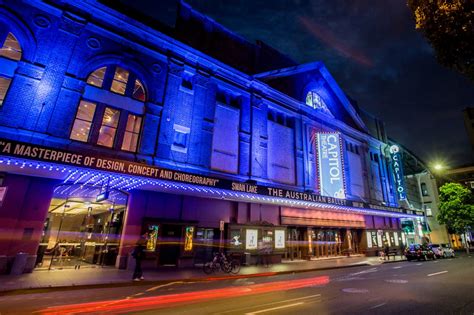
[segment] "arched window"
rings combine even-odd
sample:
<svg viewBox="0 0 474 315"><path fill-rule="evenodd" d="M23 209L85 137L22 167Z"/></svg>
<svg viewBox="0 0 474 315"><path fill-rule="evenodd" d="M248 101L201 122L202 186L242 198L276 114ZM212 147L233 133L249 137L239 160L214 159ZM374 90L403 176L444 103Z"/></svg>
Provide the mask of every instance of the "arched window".
<svg viewBox="0 0 474 315"><path fill-rule="evenodd" d="M90 99L81 99L71 131L70 138L77 141L93 143L102 146L115 149L133 152L137 151L142 123L142 116L138 115L129 108L120 104L105 103L99 102L93 99L94 97L89 96ZM121 67L117 66L109 65L100 68L94 71L88 76L87 83L92 86L113 92L123 96L126 104L129 96L137 101L128 100L128 103L137 104L136 101L145 102L146 98L144 86L141 81L136 78L135 74Z"/></svg>
<svg viewBox="0 0 474 315"><path fill-rule="evenodd" d="M330 113L329 109L324 101L318 93L314 91L309 91L306 96L306 102L305 100L306 105L307 105L315 109L319 109L324 111L325 112Z"/></svg>
<svg viewBox="0 0 474 315"><path fill-rule="evenodd" d="M105 67L102 67L91 73L87 79L87 83L98 88L106 89L118 94L130 97L143 102L146 100L146 96L144 87L142 83L133 73L119 66L109 66Z"/></svg>
<svg viewBox="0 0 474 315"><path fill-rule="evenodd" d="M21 60L22 54L22 50L20 44L16 38L12 33L7 31L3 33L0 30L0 96L0 106L2 106L5 99L12 80L13 73L11 71L9 72L5 69L11 69L11 66L2 66L2 64L7 64L13 61L17 61Z"/></svg>

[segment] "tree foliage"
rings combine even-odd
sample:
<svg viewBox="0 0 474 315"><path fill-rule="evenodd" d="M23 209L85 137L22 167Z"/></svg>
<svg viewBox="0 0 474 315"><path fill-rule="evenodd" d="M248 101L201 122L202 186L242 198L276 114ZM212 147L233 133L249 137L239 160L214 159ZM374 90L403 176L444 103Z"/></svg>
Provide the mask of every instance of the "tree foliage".
<svg viewBox="0 0 474 315"><path fill-rule="evenodd" d="M440 189L439 200L440 198L439 212L437 218L440 223L447 225L448 229L452 229L458 233L464 233L468 227L474 227L474 212L473 195L469 189L457 183L445 183Z"/></svg>
<svg viewBox="0 0 474 315"><path fill-rule="evenodd" d="M474 81L474 0L408 0L408 6L412 10L416 25L416 29L420 30L428 40L434 49L439 63L450 68L455 69Z"/></svg>

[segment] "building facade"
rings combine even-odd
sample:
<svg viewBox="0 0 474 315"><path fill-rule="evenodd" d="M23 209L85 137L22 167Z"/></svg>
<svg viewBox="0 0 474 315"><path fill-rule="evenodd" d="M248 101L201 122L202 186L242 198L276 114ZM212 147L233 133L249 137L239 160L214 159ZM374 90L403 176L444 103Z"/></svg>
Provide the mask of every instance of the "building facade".
<svg viewBox="0 0 474 315"><path fill-rule="evenodd" d="M0 6L0 168L2 173L0 193L0 256L6 272L20 252L28 254L25 270L95 264L126 267L128 254L141 234L147 233L148 264L187 266L206 259L217 248L254 255L263 247L270 248L276 259L329 256L350 253L375 254L385 243L397 247L406 242L399 219L421 217L421 211L399 208L386 143L371 135L355 109L321 62L300 65L261 42L251 44L183 3L179 4L176 27L171 29L130 17L98 1L24 1L2 0Z"/></svg>

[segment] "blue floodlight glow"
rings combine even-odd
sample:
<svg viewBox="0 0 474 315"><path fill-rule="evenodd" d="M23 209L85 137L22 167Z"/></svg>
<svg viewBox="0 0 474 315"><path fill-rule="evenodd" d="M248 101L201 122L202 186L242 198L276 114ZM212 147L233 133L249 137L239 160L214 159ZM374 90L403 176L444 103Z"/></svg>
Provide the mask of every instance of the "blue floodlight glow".
<svg viewBox="0 0 474 315"><path fill-rule="evenodd" d="M77 167L60 166L69 173L64 180L62 185L55 188L55 195L66 197L84 189L100 188L105 180L110 179L111 183L117 182L110 189L127 192L140 188L144 190L155 190L179 194L184 194L219 199L223 199L235 201L251 202L257 200L262 203L304 208L304 207L355 213L366 215L376 215L388 217L403 218L420 218L423 216L379 210L353 207L315 202L311 202L274 197L264 196L257 196L251 193L227 191L223 189L205 187L206 193L203 193L203 187L197 185L182 183L172 183L157 179L152 179L135 176L124 175L112 173L105 171L90 170ZM45 167L50 172L54 172L57 165L52 163L40 162L31 162L20 159L14 159L16 163L23 163L32 169ZM0 158L0 164L5 163L4 158ZM7 159L7 164L11 164L11 159ZM61 190L59 187L67 187Z"/></svg>

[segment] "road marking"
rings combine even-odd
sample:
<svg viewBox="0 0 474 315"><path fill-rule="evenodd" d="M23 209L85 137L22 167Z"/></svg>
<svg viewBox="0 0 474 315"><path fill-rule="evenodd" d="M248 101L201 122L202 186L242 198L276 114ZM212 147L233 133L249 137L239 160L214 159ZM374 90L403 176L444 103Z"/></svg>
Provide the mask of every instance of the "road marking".
<svg viewBox="0 0 474 315"><path fill-rule="evenodd" d="M393 267L393 269L399 269L403 267L401 266L395 266L397 267Z"/></svg>
<svg viewBox="0 0 474 315"><path fill-rule="evenodd" d="M277 304L285 303L287 302L291 302L304 299L308 299L321 296L321 294L317 294L313 295L302 297L285 300L276 302L272 302L259 305L261 307ZM239 311L246 309L253 308L256 306L247 306L249 307L245 307L217 313L217 314L221 314Z"/></svg>
<svg viewBox="0 0 474 315"><path fill-rule="evenodd" d="M171 282L166 284L160 285L147 289L146 292L150 292L164 287L170 286L175 284L179 284L183 283L182 281L178 281L176 282Z"/></svg>
<svg viewBox="0 0 474 315"><path fill-rule="evenodd" d="M285 305L278 307L270 308L257 311L249 313L246 313L246 315L252 315L267 312L280 309L292 307L304 304L304 302L297 302L299 303L288 304L290 305Z"/></svg>
<svg viewBox="0 0 474 315"><path fill-rule="evenodd" d="M352 276L368 273L376 272L378 271L377 268L371 268L369 269L358 272L349 274Z"/></svg>
<svg viewBox="0 0 474 315"><path fill-rule="evenodd" d="M416 266L421 266L423 264L421 263L417 263Z"/></svg>
<svg viewBox="0 0 474 315"><path fill-rule="evenodd" d="M341 290L346 293L367 293L370 291L366 289L350 288L345 288Z"/></svg>
<svg viewBox="0 0 474 315"><path fill-rule="evenodd" d="M376 305L368 309L370 310L375 309L384 305L386 305L386 303L383 303Z"/></svg>
<svg viewBox="0 0 474 315"><path fill-rule="evenodd" d="M390 280L385 280L386 282L393 283L404 284L409 282L407 280L399 279L388 279Z"/></svg>
<svg viewBox="0 0 474 315"><path fill-rule="evenodd" d="M441 274L447 273L449 271L443 271L439 272L426 275L428 276L428 277Z"/></svg>

